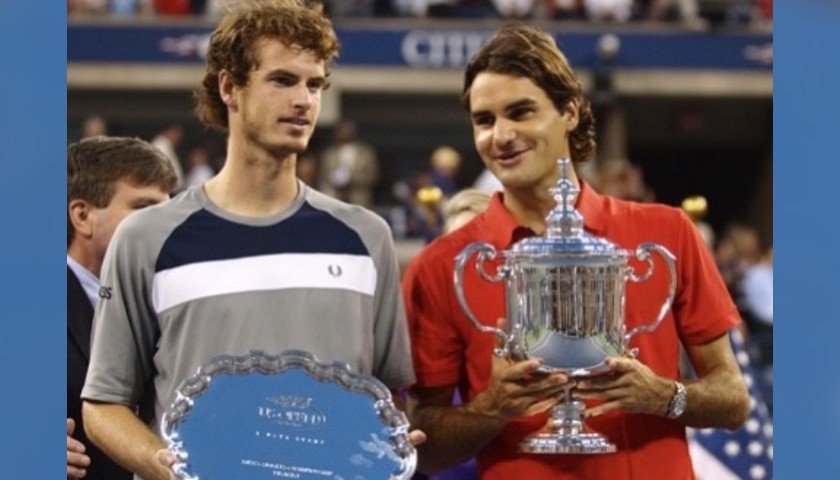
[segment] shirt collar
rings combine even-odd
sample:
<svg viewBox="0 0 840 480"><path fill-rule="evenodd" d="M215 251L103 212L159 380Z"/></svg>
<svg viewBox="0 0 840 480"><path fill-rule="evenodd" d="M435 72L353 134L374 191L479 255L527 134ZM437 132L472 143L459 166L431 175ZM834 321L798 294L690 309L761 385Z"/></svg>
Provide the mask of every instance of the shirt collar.
<svg viewBox="0 0 840 480"><path fill-rule="evenodd" d="M505 193L500 191L494 194L490 203L484 213L483 231L484 237L488 239L490 243L498 248L505 248L522 239L536 234L531 229L521 225L503 203ZM604 205L605 197L597 193L592 187L582 180L578 180L581 191L574 205L584 218L584 229L588 232L596 235L603 230L606 217Z"/></svg>
<svg viewBox="0 0 840 480"><path fill-rule="evenodd" d="M99 289L100 285L99 280L95 275L80 264L67 254L67 266L73 271L94 308L97 306L99 298Z"/></svg>

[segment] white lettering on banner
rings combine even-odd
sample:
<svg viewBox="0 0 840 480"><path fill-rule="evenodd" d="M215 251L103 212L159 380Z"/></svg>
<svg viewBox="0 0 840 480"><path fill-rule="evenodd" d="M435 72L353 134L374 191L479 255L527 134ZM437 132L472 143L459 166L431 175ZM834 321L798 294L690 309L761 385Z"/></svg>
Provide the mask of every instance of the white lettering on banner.
<svg viewBox="0 0 840 480"><path fill-rule="evenodd" d="M745 59L763 65L773 65L773 43L766 43L761 45L750 45L744 48L743 53Z"/></svg>
<svg viewBox="0 0 840 480"><path fill-rule="evenodd" d="M209 47L210 39L210 34L188 34L175 37L168 36L160 39L159 47L162 52L169 53L179 57L193 57L206 58Z"/></svg>
<svg viewBox="0 0 840 480"><path fill-rule="evenodd" d="M492 33L486 32L413 30L407 33L402 40L401 50L404 61L413 67L426 68L463 67L472 56L490 37Z"/></svg>

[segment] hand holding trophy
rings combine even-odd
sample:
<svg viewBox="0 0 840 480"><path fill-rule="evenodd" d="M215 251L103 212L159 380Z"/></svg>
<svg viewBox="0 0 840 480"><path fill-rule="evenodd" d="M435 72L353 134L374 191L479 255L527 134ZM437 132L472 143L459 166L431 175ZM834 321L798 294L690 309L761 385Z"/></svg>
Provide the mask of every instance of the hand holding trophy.
<svg viewBox="0 0 840 480"><path fill-rule="evenodd" d="M550 191L557 204L546 219L547 229L544 235L523 239L501 252L483 241L470 244L457 256L454 277L457 298L468 319L480 332L496 334L500 341L494 355L520 360L538 357L544 360L537 373L548 374L563 370L574 380L593 377L610 372L607 358L625 355L636 357L637 351L628 349L629 342L637 333L649 333L657 328L670 309L676 290L675 258L665 247L652 243L643 243L631 253L602 238L592 236L583 230L583 217L573 206L580 189L569 178L570 160L558 159L561 175L558 183ZM582 416L585 406L583 402L572 398L573 381L564 391L564 400L552 408L549 430L526 437L520 445L520 450L527 453L563 453L586 454L615 452L615 446L599 433L584 431ZM659 253L669 266L670 280L668 292L656 318L651 322L626 332L624 309L626 281L643 282L654 274L654 265L651 252ZM492 283L505 281L507 329L482 324L471 311L464 292L464 269L467 261L477 252L476 269L484 280ZM500 253L504 262L492 276L484 270L484 263L495 258ZM647 263L649 268L640 276L627 263L632 256Z"/></svg>

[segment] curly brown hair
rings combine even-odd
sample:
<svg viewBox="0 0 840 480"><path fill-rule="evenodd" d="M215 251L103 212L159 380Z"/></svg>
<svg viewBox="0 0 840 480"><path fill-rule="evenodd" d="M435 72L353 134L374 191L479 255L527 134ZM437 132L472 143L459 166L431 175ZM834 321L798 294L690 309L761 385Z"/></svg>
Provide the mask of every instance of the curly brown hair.
<svg viewBox="0 0 840 480"><path fill-rule="evenodd" d="M235 85L241 87L247 84L250 72L260 67L254 46L261 39L276 39L289 46L296 46L315 54L317 58L325 61L328 68L338 55L339 43L331 22L325 15L322 3L302 0L248 0L237 3L224 17L211 36L207 54L205 74L201 84L194 93L196 115L207 126L223 133L228 132L228 113L226 104L221 99L218 82L219 74L224 70L230 73Z"/></svg>
<svg viewBox="0 0 840 480"><path fill-rule="evenodd" d="M529 78L547 94L558 111L562 111L572 100L578 104L579 119L577 127L570 133L570 149L573 162L582 162L588 160L594 153L596 145L595 122L590 103L583 95L581 84L565 56L551 36L531 26L522 24L511 24L503 27L495 33L488 43L473 56L466 67L462 97L462 103L469 110L469 97L472 84L478 74L485 71L513 76Z"/></svg>

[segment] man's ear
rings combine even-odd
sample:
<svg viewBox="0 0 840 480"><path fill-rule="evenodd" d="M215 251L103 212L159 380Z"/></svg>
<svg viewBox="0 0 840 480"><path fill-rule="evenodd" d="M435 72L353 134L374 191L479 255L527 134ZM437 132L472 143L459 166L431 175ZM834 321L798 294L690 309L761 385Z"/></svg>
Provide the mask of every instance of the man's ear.
<svg viewBox="0 0 840 480"><path fill-rule="evenodd" d="M90 214L93 207L89 202L79 199L73 199L68 204L68 212L70 220L76 232L80 235L88 237L93 236L93 227L90 220Z"/></svg>
<svg viewBox="0 0 840 480"><path fill-rule="evenodd" d="M573 99L566 104L561 114L567 123L567 130L571 132L577 128L579 121L579 104L577 100Z"/></svg>
<svg viewBox="0 0 840 480"><path fill-rule="evenodd" d="M234 94L235 86L233 78L230 72L226 70L222 70L218 76L218 84L220 96L223 102L229 107L235 109L237 106L236 98Z"/></svg>

